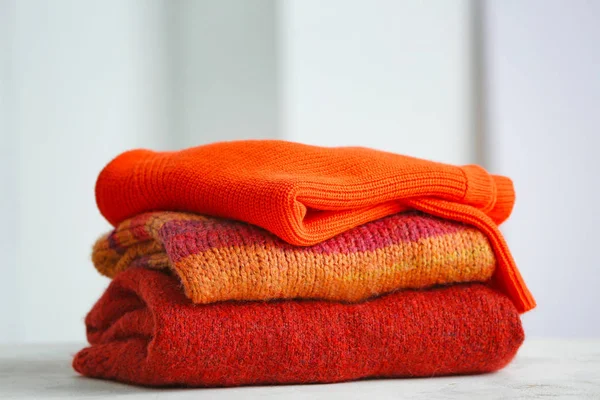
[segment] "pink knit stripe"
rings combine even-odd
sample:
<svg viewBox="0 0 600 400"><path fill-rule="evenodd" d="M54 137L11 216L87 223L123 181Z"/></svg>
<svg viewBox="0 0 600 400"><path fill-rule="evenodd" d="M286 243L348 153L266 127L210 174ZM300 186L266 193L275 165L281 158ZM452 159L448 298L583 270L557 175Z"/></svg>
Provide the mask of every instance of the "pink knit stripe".
<svg viewBox="0 0 600 400"><path fill-rule="evenodd" d="M292 246L261 228L235 221L210 219L190 221L181 220L166 222L158 233L173 262L177 262L187 256L221 248L248 247L256 247L257 242L266 248L275 247L291 252L329 255L334 254L348 254L360 252L370 252L396 244L416 242L423 239L453 234L471 229L460 223L456 223L417 213L410 213L391 216L355 228L319 244L307 247Z"/></svg>

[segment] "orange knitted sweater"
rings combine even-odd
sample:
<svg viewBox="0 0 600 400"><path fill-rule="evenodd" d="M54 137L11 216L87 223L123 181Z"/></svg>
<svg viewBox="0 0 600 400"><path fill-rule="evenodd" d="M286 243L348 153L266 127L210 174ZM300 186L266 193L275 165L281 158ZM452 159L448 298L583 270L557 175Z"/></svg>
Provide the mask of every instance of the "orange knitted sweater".
<svg viewBox="0 0 600 400"><path fill-rule="evenodd" d="M488 240L479 230L461 223L438 218L415 211L396 214L354 228L313 246L295 246L287 243L261 228L242 222L187 213L162 211L140 214L123 222L112 232L100 238L94 246L92 257L95 266L101 274L113 278L124 270L136 267L171 270L178 277L187 297L195 303L204 304L232 300L321 299L345 302L357 302L398 290L421 289L439 285L469 282L486 282L493 276L496 260Z"/></svg>
<svg viewBox="0 0 600 400"><path fill-rule="evenodd" d="M134 150L123 153L107 165L99 175L96 185L96 200L101 213L114 225L139 213L157 210L180 210L240 220L263 227L291 244L305 246L318 243L364 223L409 209L417 209L433 215L470 224L486 234L496 254L498 265L493 280L512 300L521 313L531 309L536 305L518 270L497 225L509 218L514 202L514 192L510 178L488 174L483 168L473 165L458 167L365 148L326 148L281 141L237 141L216 143L174 152L155 152L147 150Z"/></svg>

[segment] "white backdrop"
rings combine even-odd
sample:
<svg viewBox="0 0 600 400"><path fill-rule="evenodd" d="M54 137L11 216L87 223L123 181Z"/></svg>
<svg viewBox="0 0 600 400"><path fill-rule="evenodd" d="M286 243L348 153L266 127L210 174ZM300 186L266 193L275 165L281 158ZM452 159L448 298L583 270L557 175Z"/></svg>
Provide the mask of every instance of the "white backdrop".
<svg viewBox="0 0 600 400"><path fill-rule="evenodd" d="M493 169L514 178L517 195L517 203L512 217L504 227L513 254L538 302L538 308L524 317L526 333L532 336L600 337L600 318L596 308L600 302L600 274L598 257L600 214L597 208L600 202L600 111L600 3L589 1L512 1L488 2L488 34L490 161Z"/></svg>
<svg viewBox="0 0 600 400"><path fill-rule="evenodd" d="M6 224L0 236L4 265L0 287L1 341L71 341L84 339L83 317L108 282L94 271L88 256L95 238L109 228L95 208L93 188L96 175L110 158L131 147L170 149L218 140L253 137L277 137L324 145L361 145L449 162L466 163L475 160L472 100L472 75L468 1L450 2L439 0L370 1L262 0L240 5L239 1L154 1L0 0L0 215ZM490 164L493 171L514 177L519 201L506 231L517 260L541 306L525 318L527 333L536 336L599 336L598 320L590 313L597 301L598 276L593 258L598 190L592 183L599 166L592 152L597 144L598 106L598 28L592 23L598 7L581 0L573 8L556 1L548 4L512 2L489 4L487 45Z"/></svg>
<svg viewBox="0 0 600 400"><path fill-rule="evenodd" d="M98 235L109 227L96 210L94 196L95 177L105 163L125 148L140 146L163 147L166 127L164 83L161 77L164 60L156 43L161 34L158 22L163 10L158 2L0 1L0 25L2 29L2 61L0 75L7 90L3 91L2 114L8 117L6 125L2 126L2 153L9 156L0 160L2 184L0 216L8 225L3 226L0 246L3 256L0 309L1 313L0 341L64 341L84 339L83 317L108 283L94 271L90 263L91 246Z"/></svg>
<svg viewBox="0 0 600 400"><path fill-rule="evenodd" d="M406 1L384 0L371 1L353 0L297 0L282 2L280 15L283 105L284 135L291 140L327 146L362 145L451 163L468 163L474 160L473 132L469 131L472 117L470 106L470 50L468 1Z"/></svg>

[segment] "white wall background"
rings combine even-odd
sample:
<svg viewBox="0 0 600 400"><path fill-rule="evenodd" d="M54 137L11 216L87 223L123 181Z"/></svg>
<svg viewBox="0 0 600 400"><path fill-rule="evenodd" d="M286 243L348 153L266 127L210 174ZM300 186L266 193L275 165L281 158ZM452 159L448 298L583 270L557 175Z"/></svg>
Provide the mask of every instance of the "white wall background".
<svg viewBox="0 0 600 400"><path fill-rule="evenodd" d="M177 136L173 140L176 147L186 147L214 141L254 138L275 138L280 130L280 112L276 23L276 0L259 0L247 1L231 0L209 1L186 0L182 1L165 2L169 15L167 23L168 32L171 98L171 113L172 127L169 134Z"/></svg>
<svg viewBox="0 0 600 400"><path fill-rule="evenodd" d="M14 8L12 4L0 3L0 216L4 225L0 232L0 252L3 256L3 264L0 268L4 283L0 283L0 316L3 321L0 325L0 342L18 337L15 320L19 313L16 285L17 269L16 251L18 231L17 219L18 203L16 196L17 178L15 171L15 167L17 160L14 150L16 146L16 136L8 133L14 131L14 94L15 90L10 56L13 44L11 36L14 28L13 20L14 14Z"/></svg>
<svg viewBox="0 0 600 400"><path fill-rule="evenodd" d="M108 283L94 271L90 263L91 246L98 235L109 227L96 210L94 196L95 177L105 163L125 148L136 146L162 147L167 121L165 111L165 86L161 77L164 62L159 44L161 7L159 2L122 2L117 0L100 2L48 1L2 1L0 8L2 19L2 77L9 91L2 91L3 114L9 117L9 126L2 126L2 152L9 156L0 160L0 170L8 174L9 187L2 187L0 216L10 224L2 230L3 258L8 256L2 267L3 274L0 291L3 295L0 341L64 341L84 338L83 317Z"/></svg>
<svg viewBox="0 0 600 400"><path fill-rule="evenodd" d="M600 275L598 255L600 216L600 160L600 3L591 1L524 1L511 0L499 2L487 1L489 118L490 138L488 151L492 169L514 178L518 201L511 218L503 227L513 254L538 302L538 308L524 317L526 332L531 336L600 336L600 318L596 308L600 302Z"/></svg>
<svg viewBox="0 0 600 400"><path fill-rule="evenodd" d="M254 137L279 137L322 145L361 145L454 163L472 162L477 156L474 138L472 39L469 1L408 0L344 1L338 0L182 1L0 0L0 216L6 228L0 231L0 249L3 253L3 278L0 282L1 341L84 341L83 317L109 281L97 274L90 262L91 245L109 226L96 211L93 191L96 175L108 160L123 150L135 147L169 149L221 140ZM598 302L598 278L593 257L598 189L593 184L599 164L596 157L599 95L598 76L598 5L581 0L574 2L487 2L487 114L489 167L514 178L518 192L517 208L505 231L516 258L541 306L524 318L530 336L599 336L600 330L591 308Z"/></svg>
<svg viewBox="0 0 600 400"><path fill-rule="evenodd" d="M288 0L281 3L280 18L284 131L287 138L307 143L330 146L351 145L367 146L451 163L469 163L475 158L471 129L470 90L469 68L470 64L469 15L468 1L328 0Z"/></svg>

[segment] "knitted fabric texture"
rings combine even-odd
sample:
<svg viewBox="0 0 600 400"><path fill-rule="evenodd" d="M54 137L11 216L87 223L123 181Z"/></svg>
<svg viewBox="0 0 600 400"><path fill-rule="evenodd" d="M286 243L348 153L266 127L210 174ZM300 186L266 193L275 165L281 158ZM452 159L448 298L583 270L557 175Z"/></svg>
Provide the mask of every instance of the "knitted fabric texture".
<svg viewBox="0 0 600 400"><path fill-rule="evenodd" d="M447 219L464 222L477 228L487 236L494 250L498 263L493 279L495 284L510 297L521 313L533 308L535 303L518 270L497 225L510 216L514 201L512 182L507 178L488 174L483 168L474 165L459 167L363 148L325 148L281 141L240 141L217 143L175 152L155 152L147 150L135 150L124 153L108 164L99 175L96 185L96 197L99 210L114 225L143 212L156 211L184 211L239 220L263 227L289 243L304 246L316 244L362 224L409 209L416 209Z"/></svg>
<svg viewBox="0 0 600 400"><path fill-rule="evenodd" d="M307 298L343 301L357 301L399 289L428 287L439 284L490 280L494 270L495 258L487 238L476 229L465 225L416 212L397 214L354 228L314 246L306 247L292 246L259 227L239 222L183 213L165 212L153 212L139 215L122 223L111 233L101 238L95 245L92 258L98 271L110 277L127 268L134 266L172 269L182 282L186 294L194 303L208 303L226 300L264 300L288 298Z"/></svg>
<svg viewBox="0 0 600 400"><path fill-rule="evenodd" d="M420 291L400 291L362 303L345 304L336 302L306 300L263 302L226 302L203 305L194 304L184 296L177 279L160 271L132 268L117 276L86 318L88 340L92 346L79 351L72 364L78 372L87 376L152 386L228 386L262 384L282 384L343 381L373 377L412 377L491 372L501 368L512 359L524 339L518 312L507 297L481 284L465 284Z"/></svg>

